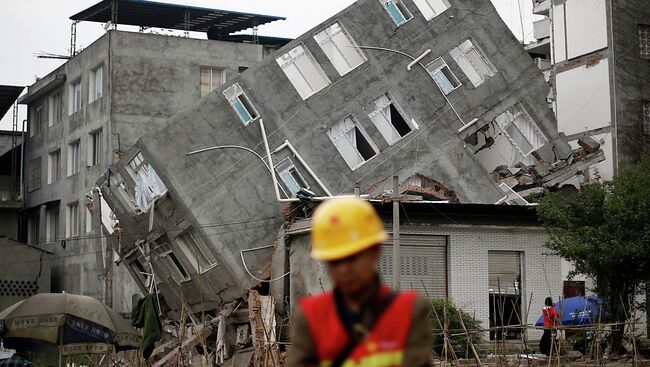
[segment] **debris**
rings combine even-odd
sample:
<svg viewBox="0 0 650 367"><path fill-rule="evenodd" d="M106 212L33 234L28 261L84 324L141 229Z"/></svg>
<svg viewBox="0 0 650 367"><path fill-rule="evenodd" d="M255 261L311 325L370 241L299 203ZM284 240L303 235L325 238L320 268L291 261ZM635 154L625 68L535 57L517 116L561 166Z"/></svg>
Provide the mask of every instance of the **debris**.
<svg viewBox="0 0 650 367"><path fill-rule="evenodd" d="M543 146L535 151L533 154L538 161L544 161L542 162L552 163L556 160L555 157L555 153L553 149L554 144L550 143L548 143Z"/></svg>
<svg viewBox="0 0 650 367"><path fill-rule="evenodd" d="M534 173L540 178L544 177L550 174L553 167L548 163L544 162L539 162L541 163L536 164L533 168Z"/></svg>
<svg viewBox="0 0 650 367"><path fill-rule="evenodd" d="M597 142L592 138L588 136L584 136L578 139L578 144L584 149L587 154L590 154L595 152L600 148L600 144Z"/></svg>

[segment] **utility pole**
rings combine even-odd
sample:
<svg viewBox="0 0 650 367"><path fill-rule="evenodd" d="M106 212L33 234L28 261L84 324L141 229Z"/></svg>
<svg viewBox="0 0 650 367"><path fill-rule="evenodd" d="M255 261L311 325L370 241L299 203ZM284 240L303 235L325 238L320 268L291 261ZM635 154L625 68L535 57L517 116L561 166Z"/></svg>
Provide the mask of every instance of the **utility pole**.
<svg viewBox="0 0 650 367"><path fill-rule="evenodd" d="M399 179L396 174L393 178L393 194L392 198L393 202L393 263L394 283L394 287L398 292L401 288L401 278L400 255L400 225L399 212L400 202L399 183Z"/></svg>

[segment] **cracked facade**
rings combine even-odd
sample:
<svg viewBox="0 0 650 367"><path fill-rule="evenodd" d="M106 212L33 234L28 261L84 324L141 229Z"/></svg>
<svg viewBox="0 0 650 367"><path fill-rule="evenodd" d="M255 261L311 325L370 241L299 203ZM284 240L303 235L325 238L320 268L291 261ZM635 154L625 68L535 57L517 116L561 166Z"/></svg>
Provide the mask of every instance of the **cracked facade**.
<svg viewBox="0 0 650 367"><path fill-rule="evenodd" d="M563 135L557 132L555 120L545 98L548 88L545 78L487 0L450 0L433 9L427 2L401 2L398 8L393 1L359 0L204 97L199 103L169 119L167 126L142 137L98 183L106 200L120 222L111 241L125 265L143 289L155 282L169 311L178 311L183 303L199 312L201 300L211 309L241 297L270 274L270 262L276 237L284 222L283 205L305 195L325 196L350 193L356 189L378 196L384 195L378 184L395 175L401 176L407 193L432 200L447 200L468 203L525 203L516 190L553 185L580 172L579 162L601 159L597 151L590 156L571 149ZM187 153L212 147L210 151L192 154ZM142 275L154 271L155 279ZM541 156L542 151L556 152Z"/></svg>

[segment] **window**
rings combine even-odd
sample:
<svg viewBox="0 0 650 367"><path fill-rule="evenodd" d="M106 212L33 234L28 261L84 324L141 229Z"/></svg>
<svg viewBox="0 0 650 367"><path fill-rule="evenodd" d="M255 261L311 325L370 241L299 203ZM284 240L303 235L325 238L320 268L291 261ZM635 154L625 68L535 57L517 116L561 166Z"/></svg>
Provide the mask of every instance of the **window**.
<svg viewBox="0 0 650 367"><path fill-rule="evenodd" d="M49 126L52 126L62 121L63 117L63 111L62 90L59 90L53 93L49 98Z"/></svg>
<svg viewBox="0 0 650 367"><path fill-rule="evenodd" d="M225 82L225 72L221 69L209 67L200 67L200 97L205 96L213 90L217 88Z"/></svg>
<svg viewBox="0 0 650 367"><path fill-rule="evenodd" d="M171 249L170 245L165 241L156 241L153 249L157 255L158 261L156 262L166 274L161 274L160 279L162 281L166 281L170 275L176 282L183 282L189 280L189 275Z"/></svg>
<svg viewBox="0 0 650 367"><path fill-rule="evenodd" d="M390 146L412 131L411 128L399 112L388 94L384 94L363 108L369 117Z"/></svg>
<svg viewBox="0 0 650 367"><path fill-rule="evenodd" d="M425 18L426 20L430 20L437 16L444 11L450 7L450 5L447 0L414 0L416 5Z"/></svg>
<svg viewBox="0 0 650 367"><path fill-rule="evenodd" d="M379 0L393 20L397 26L399 26L405 23L412 18L412 15L401 1L402 0Z"/></svg>
<svg viewBox="0 0 650 367"><path fill-rule="evenodd" d="M645 136L650 137L650 101L643 101L643 131L645 134Z"/></svg>
<svg viewBox="0 0 650 367"><path fill-rule="evenodd" d="M57 206L52 208L48 208L46 212L47 219L46 222L46 241L50 242L51 241L55 241L59 239L58 231L59 223L59 207Z"/></svg>
<svg viewBox="0 0 650 367"><path fill-rule="evenodd" d="M79 235L79 205L78 201L67 205L66 226L66 238L75 237Z"/></svg>
<svg viewBox="0 0 650 367"><path fill-rule="evenodd" d="M144 162L144 159L141 152L138 152L131 160L129 163L130 169L131 167L132 172L137 173L140 168Z"/></svg>
<svg viewBox="0 0 650 367"><path fill-rule="evenodd" d="M37 214L33 215L28 218L28 244L38 244L40 240L40 217L37 212Z"/></svg>
<svg viewBox="0 0 650 367"><path fill-rule="evenodd" d="M69 100L70 100L69 108L70 114L77 112L81 109L81 80L79 79L70 84L70 96Z"/></svg>
<svg viewBox="0 0 650 367"><path fill-rule="evenodd" d="M41 158L39 157L34 159L29 162L29 184L28 189L30 193L41 188Z"/></svg>
<svg viewBox="0 0 650 367"><path fill-rule="evenodd" d="M288 157L276 164L275 168L279 176L291 193L295 196L298 191L303 188L309 189L309 187L294 165L289 157Z"/></svg>
<svg viewBox="0 0 650 367"><path fill-rule="evenodd" d="M363 129L354 120L351 115L332 127L327 132L328 136L351 169L355 169L377 154L377 150Z"/></svg>
<svg viewBox="0 0 650 367"><path fill-rule="evenodd" d="M79 172L80 168L80 140L76 140L68 145L68 149L67 174L69 176L73 175Z"/></svg>
<svg viewBox="0 0 650 367"><path fill-rule="evenodd" d="M60 168L61 164L60 153L60 149L58 149L49 153L48 158L48 184L49 184L60 179Z"/></svg>
<svg viewBox="0 0 650 367"><path fill-rule="evenodd" d="M238 84L233 84L232 86L226 89L223 93L226 98L229 102L236 113L245 126L249 125L253 121L259 117L259 115L253 106L250 101L241 88Z"/></svg>
<svg viewBox="0 0 650 367"><path fill-rule="evenodd" d="M318 64L314 60L312 56L309 52L302 44L295 47L288 52L276 59L285 74L302 98L306 99L331 83Z"/></svg>
<svg viewBox="0 0 650 367"><path fill-rule="evenodd" d="M528 156L532 151L536 150L546 143L546 139L542 133L532 121L520 103L518 103L502 114L497 117L496 121L498 125L508 139L520 152L524 157Z"/></svg>
<svg viewBox="0 0 650 367"><path fill-rule="evenodd" d="M42 132L43 127L45 119L45 108L43 102L40 102L32 108L31 124L30 131L30 137L38 134Z"/></svg>
<svg viewBox="0 0 650 367"><path fill-rule="evenodd" d="M246 66L239 66L238 68L238 72L241 73L242 73L248 69L250 67Z"/></svg>
<svg viewBox="0 0 650 367"><path fill-rule="evenodd" d="M639 24L639 31L640 57L643 59L650 60L650 25L644 24Z"/></svg>
<svg viewBox="0 0 650 367"><path fill-rule="evenodd" d="M438 86L442 92L446 95L450 94L453 91L461 86L461 84L459 81L442 58L438 58L425 67Z"/></svg>
<svg viewBox="0 0 650 367"><path fill-rule="evenodd" d="M366 61L366 59L364 55L352 39L341 27L339 23L336 23L315 35L314 38L335 68L340 75L344 75Z"/></svg>
<svg viewBox="0 0 650 367"><path fill-rule="evenodd" d="M89 136L88 162L88 166L94 166L101 163L103 154L103 137L102 128L93 132Z"/></svg>
<svg viewBox="0 0 650 367"><path fill-rule="evenodd" d="M191 228L179 235L176 239L182 249L189 259L194 259L193 264L198 272L201 273L211 269L217 265L217 259L213 251L195 229Z"/></svg>
<svg viewBox="0 0 650 367"><path fill-rule="evenodd" d="M100 65L96 68L90 72L89 81L89 103L90 103L102 97L103 91L103 66Z"/></svg>
<svg viewBox="0 0 650 367"><path fill-rule="evenodd" d="M88 206L86 206L85 214L86 222L85 220L86 233L91 233L93 229L92 228L92 212Z"/></svg>
<svg viewBox="0 0 650 367"><path fill-rule="evenodd" d="M468 39L458 46L450 51L450 54L475 87L477 87L482 84L488 79L494 75L493 67L481 51L474 45L472 41Z"/></svg>

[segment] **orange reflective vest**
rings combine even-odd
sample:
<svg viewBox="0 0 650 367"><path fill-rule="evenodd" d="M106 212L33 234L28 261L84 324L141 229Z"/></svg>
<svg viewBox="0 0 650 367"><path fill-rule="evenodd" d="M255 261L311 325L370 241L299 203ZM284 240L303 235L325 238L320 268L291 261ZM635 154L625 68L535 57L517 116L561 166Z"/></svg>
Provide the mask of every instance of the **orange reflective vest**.
<svg viewBox="0 0 650 367"><path fill-rule="evenodd" d="M404 292L396 295L390 304L380 315L364 340L358 343L342 364L342 367L391 367L402 366L404 351L410 329L413 304L416 297L414 292ZM338 316L335 298L331 291L317 296L307 298L300 301L300 306L306 318L321 367L329 367L340 353L344 350L350 338L346 329ZM388 295L389 291L387 287L382 287L379 292L380 299Z"/></svg>

